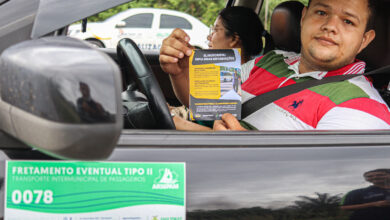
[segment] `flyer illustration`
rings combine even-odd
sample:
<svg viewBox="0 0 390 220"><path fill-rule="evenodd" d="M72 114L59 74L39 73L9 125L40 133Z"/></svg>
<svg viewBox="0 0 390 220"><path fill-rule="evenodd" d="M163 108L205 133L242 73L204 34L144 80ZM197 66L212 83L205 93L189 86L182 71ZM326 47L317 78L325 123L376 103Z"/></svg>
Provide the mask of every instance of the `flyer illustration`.
<svg viewBox="0 0 390 220"><path fill-rule="evenodd" d="M190 58L189 68L190 90L190 109L191 119L196 120L219 120L224 113L232 113L237 119L241 119L241 59L239 49L215 49L213 50L194 50Z"/></svg>

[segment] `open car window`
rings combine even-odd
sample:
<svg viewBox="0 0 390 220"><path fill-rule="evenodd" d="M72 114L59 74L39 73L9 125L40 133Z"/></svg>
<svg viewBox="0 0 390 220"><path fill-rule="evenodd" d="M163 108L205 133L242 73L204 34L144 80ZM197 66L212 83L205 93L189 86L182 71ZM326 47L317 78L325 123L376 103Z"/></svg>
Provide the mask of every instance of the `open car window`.
<svg viewBox="0 0 390 220"><path fill-rule="evenodd" d="M97 39L93 39L84 35L80 37L85 39L98 45L108 48L115 48L118 42L119 38L128 37L136 41L137 45L146 55L149 63L154 72L168 102L173 105L179 105L171 87L169 80L166 73L163 73L159 66L158 59L158 51L161 45L160 43L156 43L157 41L153 37L160 37L162 40L164 35L166 37L170 33L157 32L156 36L151 35L146 33L123 33L126 31L119 26L118 30L122 36L118 38L114 39L109 36L103 35ZM270 22L269 20L270 14L266 15L261 12L260 17L264 17L264 22ZM380 79L374 82L380 81L383 83L377 86L383 88L386 84L385 80ZM268 3L270 8L274 8L276 6L276 2ZM100 25L93 22L90 25L91 28ZM160 28L164 29L161 25L165 22L162 20L160 20ZM106 33L109 31L98 31L94 33ZM181 28L182 22L178 22L177 26ZM95 19L101 15L97 15L99 16L94 16L91 20ZM153 39L153 42L147 42L148 39ZM132 9L136 9L136 7L129 7ZM195 39L197 37L191 37L191 39ZM125 28L127 24L123 24ZM190 27L191 24L185 26ZM137 41L137 37L139 37L139 41ZM378 45L378 43L374 43L374 45ZM174 24L169 26L174 27ZM304 0L303 2L305 5L306 3ZM162 15L160 19L164 18ZM296 104L298 107L298 100ZM384 89L383 92L387 92ZM77 25L81 26L80 24ZM103 40L108 39L110 40Z"/></svg>
<svg viewBox="0 0 390 220"><path fill-rule="evenodd" d="M207 9L214 10L211 16L191 14L157 8L146 8L143 0L127 3L96 15L89 16L86 33L81 32L82 22L70 25L68 29L68 36L59 36L62 25L47 35L30 40L39 0L0 0L0 18L0 37L0 178L1 190L5 189L4 183L6 160L17 160L59 160L95 160L102 160L120 164L130 163L185 163L185 196L182 209L186 219L349 219L353 213L347 206L363 198L356 199L357 192L367 192L367 200L377 196L386 207L380 210L368 210L369 216L365 219L389 219L389 187L390 130L311 130L227 131L217 132L181 131L157 127L138 127L134 129L123 129L123 114L131 108L138 110L149 107L147 95L140 92L149 86L153 89L160 87L166 100L155 100L155 106L180 105L174 94L168 75L161 70L158 53L161 40L170 34L170 27L187 27L186 31L192 34L209 33L209 25L213 24L218 11L225 7L227 1L207 1ZM390 64L389 46L388 7L390 2L385 0L381 11L377 11L378 21L377 39L359 58L367 61L370 70ZM127 173L122 179L112 173L106 183L111 184L105 195L120 202L121 198L132 201L144 198L138 189L126 186L126 181L139 181L143 185L148 185L135 173ZM133 23L124 19L140 13L152 14L154 19L146 19L152 31L127 32L126 26ZM389 73L372 77L374 87L386 94L389 78ZM188 11L202 12L203 8L195 5L203 1L187 1L180 2ZM179 17L186 20L176 24L184 26L171 26L173 19L161 26L161 15ZM92 200L100 206L103 197L84 194L82 200L75 197L81 205ZM38 177L35 173L31 178L24 176L19 180L27 187L19 192L30 192L34 190L27 183L36 181ZM233 83L233 72L220 73L219 83ZM151 209L147 207L148 219L179 219L172 216L150 214ZM192 44L204 49L205 36L192 37ZM385 181L386 190L372 190L373 181ZM136 193L129 197L114 186L115 182ZM267 0L255 4L271 8L282 1ZM124 100L134 94L140 105L124 105ZM62 207L72 211L73 202L61 202L55 209L63 211ZM293 99L287 108L292 111L301 106L302 102ZM0 200L0 219L4 216L7 200ZM131 116L142 125L149 123L148 117ZM149 67L157 82L144 80ZM131 47L140 49L147 62L143 62ZM118 17L113 16L126 7L132 10ZM175 173L165 178L165 184L175 180ZM85 7L92 4L90 0L78 0ZM171 189L163 187L154 192L161 194ZM135 77L131 74L138 66L141 74ZM31 201L28 205L36 205L28 196L18 198ZM162 178L152 178L150 187ZM75 219L72 213L60 219ZM251 4L255 1L237 1L231 2ZM1 9L15 3L13 10ZM24 14L23 19L13 19L19 14ZM150 194L147 199L155 198L158 194ZM56 199L62 195L53 190ZM66 179L57 174L55 180ZM57 1L67 4L60 0L47 0L46 3ZM60 14L54 11L44 16ZM15 205L15 210L27 204ZM139 219L143 218L138 215L128 218ZM122 93L131 89L134 93ZM153 174L162 174L158 169ZM263 19L265 15L261 12L259 16ZM80 182L75 189L82 188ZM114 1L105 1L108 5Z"/></svg>

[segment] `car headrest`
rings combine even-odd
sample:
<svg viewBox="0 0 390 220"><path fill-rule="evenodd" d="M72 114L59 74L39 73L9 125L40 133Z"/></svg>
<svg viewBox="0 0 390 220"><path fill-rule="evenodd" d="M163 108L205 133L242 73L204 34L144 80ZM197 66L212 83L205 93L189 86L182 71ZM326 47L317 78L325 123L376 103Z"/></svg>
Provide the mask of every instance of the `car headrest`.
<svg viewBox="0 0 390 220"><path fill-rule="evenodd" d="M299 53L301 48L300 33L300 21L302 13L304 6L301 2L295 1L287 1L281 3L275 7L271 17L270 32L274 42L275 48L287 51L293 51Z"/></svg>
<svg viewBox="0 0 390 220"><path fill-rule="evenodd" d="M390 64L390 13L387 11L390 7L390 1L380 1L376 10L374 17L374 28L376 32L376 36L374 40L358 55L358 59L364 60L366 62L369 69L376 69Z"/></svg>

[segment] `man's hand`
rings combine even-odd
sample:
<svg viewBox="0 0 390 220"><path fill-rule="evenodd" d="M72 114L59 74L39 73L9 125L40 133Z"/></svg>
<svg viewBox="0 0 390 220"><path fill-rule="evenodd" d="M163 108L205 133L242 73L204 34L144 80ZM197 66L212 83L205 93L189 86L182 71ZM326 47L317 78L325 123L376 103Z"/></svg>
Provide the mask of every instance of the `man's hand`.
<svg viewBox="0 0 390 220"><path fill-rule="evenodd" d="M213 129L217 131L230 130L241 131L245 131L248 129L243 128L240 124L238 120L231 114L230 113L227 113L223 114L221 120L216 120L214 123Z"/></svg>
<svg viewBox="0 0 390 220"><path fill-rule="evenodd" d="M181 74L188 74L188 59L192 52L193 47L188 43L190 39L188 35L184 31L180 29L176 29L165 39L164 39L160 50L160 54L159 58L160 64L164 72L170 74L172 78L178 76Z"/></svg>
<svg viewBox="0 0 390 220"><path fill-rule="evenodd" d="M377 207L383 207L390 206L390 202L386 200L382 200L384 201L378 201L373 203L374 206Z"/></svg>

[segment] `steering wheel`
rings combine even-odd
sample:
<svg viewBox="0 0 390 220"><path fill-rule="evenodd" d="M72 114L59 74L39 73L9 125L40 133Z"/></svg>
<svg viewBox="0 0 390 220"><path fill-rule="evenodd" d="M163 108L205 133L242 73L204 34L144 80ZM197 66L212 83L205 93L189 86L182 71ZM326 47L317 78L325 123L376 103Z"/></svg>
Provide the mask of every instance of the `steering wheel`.
<svg viewBox="0 0 390 220"><path fill-rule="evenodd" d="M126 38L119 41L117 48L118 59L125 65L128 71L129 72L125 74L130 74L130 77L134 80L137 85L138 89L145 95L148 103L148 108L152 115L152 117L147 117L147 120L152 120L156 121L153 124L159 129L176 129L174 124L164 96L160 87L155 77L151 68L146 59L142 53L133 40Z"/></svg>

